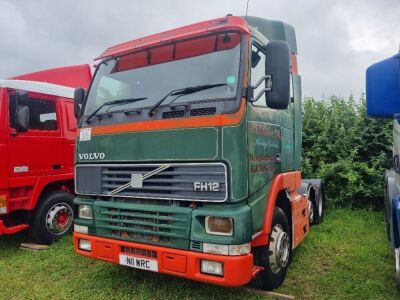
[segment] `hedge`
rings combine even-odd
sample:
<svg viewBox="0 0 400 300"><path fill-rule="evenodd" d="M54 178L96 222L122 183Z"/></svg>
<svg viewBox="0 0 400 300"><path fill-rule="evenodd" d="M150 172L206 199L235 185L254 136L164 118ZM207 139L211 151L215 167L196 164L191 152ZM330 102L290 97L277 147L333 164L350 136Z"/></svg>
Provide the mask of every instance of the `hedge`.
<svg viewBox="0 0 400 300"><path fill-rule="evenodd" d="M317 100L313 98L305 98L303 104L303 147L302 151L303 167L303 178L325 178L326 188L329 206L338 207L344 207L381 208L383 204L383 178L384 170L391 167L392 153L392 120L378 120L367 117L366 110L365 95L361 94L360 98L356 101L352 95L347 99L334 96L324 100Z"/></svg>

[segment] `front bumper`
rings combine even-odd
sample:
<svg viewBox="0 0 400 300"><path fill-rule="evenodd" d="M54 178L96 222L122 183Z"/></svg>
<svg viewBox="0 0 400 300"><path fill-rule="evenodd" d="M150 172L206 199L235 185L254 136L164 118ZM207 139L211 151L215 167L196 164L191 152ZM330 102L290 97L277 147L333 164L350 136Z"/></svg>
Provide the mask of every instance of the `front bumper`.
<svg viewBox="0 0 400 300"><path fill-rule="evenodd" d="M6 227L4 224L3 220L0 220L0 235L6 234L9 235L16 233L25 229L29 227L29 225L27 224L22 224L10 227Z"/></svg>
<svg viewBox="0 0 400 300"><path fill-rule="evenodd" d="M193 280L219 285L232 287L237 286L241 286L247 283L251 280L253 271L253 255L251 254L240 256L228 256L209 254L191 251L182 250L135 243L87 235L74 232L73 237L75 251L80 255L95 259L111 262L118 265L122 247L128 247L143 250L143 253L149 252L156 253L156 259L158 263L158 272L168 274ZM223 262L224 276L220 277L201 273L200 266L202 259L220 262ZM91 251L83 251L78 248L79 238L91 241ZM144 255L143 258L149 258Z"/></svg>

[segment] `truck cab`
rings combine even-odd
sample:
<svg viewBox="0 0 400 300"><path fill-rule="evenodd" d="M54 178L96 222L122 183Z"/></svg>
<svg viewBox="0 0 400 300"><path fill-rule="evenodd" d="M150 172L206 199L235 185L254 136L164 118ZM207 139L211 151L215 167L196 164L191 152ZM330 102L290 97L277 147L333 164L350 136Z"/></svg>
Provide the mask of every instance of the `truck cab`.
<svg viewBox="0 0 400 300"><path fill-rule="evenodd" d="M400 286L400 156L400 61L400 52L391 57L370 66L366 72L366 94L367 114L371 117L376 118L389 119L393 120L393 169L385 171L384 178L384 197L386 226L388 237L394 250L395 258L396 280Z"/></svg>
<svg viewBox="0 0 400 300"><path fill-rule="evenodd" d="M240 286L252 281L255 286L265 289L275 289L283 282L293 250L309 232L309 225L322 221L323 184L302 182L300 168L301 128L301 86L297 66L297 46L293 27L282 22L253 17L244 18L229 16L175 29L111 47L98 57L99 63L88 93L77 88L75 100L79 125L76 153L76 184L74 241L76 252L84 256L127 266L225 286Z"/></svg>
<svg viewBox="0 0 400 300"><path fill-rule="evenodd" d="M49 70L19 76L12 79L0 80L0 230L0 234L12 234L28 228L31 240L38 243L48 244L71 231L73 216L72 202L74 190L73 184L74 172L73 160L76 131L76 121L73 102L74 88L79 86L87 87L91 78L89 65L83 65ZM65 85L55 84L64 82Z"/></svg>

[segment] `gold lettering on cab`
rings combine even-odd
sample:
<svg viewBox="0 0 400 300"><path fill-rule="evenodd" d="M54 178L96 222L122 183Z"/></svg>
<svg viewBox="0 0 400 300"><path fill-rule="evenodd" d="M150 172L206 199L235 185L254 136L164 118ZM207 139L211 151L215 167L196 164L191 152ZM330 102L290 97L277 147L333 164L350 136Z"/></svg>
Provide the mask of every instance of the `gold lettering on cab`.
<svg viewBox="0 0 400 300"><path fill-rule="evenodd" d="M249 135L250 149L249 153L250 169L250 174L273 174L277 169L277 155L280 151L281 137L281 131L279 127L272 125L259 122L249 122Z"/></svg>

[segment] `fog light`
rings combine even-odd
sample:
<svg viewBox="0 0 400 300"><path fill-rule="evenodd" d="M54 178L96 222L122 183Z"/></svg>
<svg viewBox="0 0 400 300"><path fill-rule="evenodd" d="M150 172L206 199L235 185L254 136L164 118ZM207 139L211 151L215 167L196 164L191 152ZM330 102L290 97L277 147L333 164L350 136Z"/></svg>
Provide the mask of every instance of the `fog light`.
<svg viewBox="0 0 400 300"><path fill-rule="evenodd" d="M210 274L219 276L223 276L224 275L223 268L223 263L214 261L205 260L201 260L201 272L206 274Z"/></svg>
<svg viewBox="0 0 400 300"><path fill-rule="evenodd" d="M88 234L88 228L87 226L77 225L79 224L74 224L74 231L80 233L84 234Z"/></svg>
<svg viewBox="0 0 400 300"><path fill-rule="evenodd" d="M229 254L228 245L224 245L207 243L203 243L203 252L206 253L223 255L227 255Z"/></svg>
<svg viewBox="0 0 400 300"><path fill-rule="evenodd" d="M90 221L93 217L92 214L92 210L91 206L87 205L79 205L78 212L78 217L84 219L90 219Z"/></svg>
<svg viewBox="0 0 400 300"><path fill-rule="evenodd" d="M251 250L251 246L250 243L245 243L247 244L237 245L229 245L229 255L235 256L236 255L244 255L249 254Z"/></svg>
<svg viewBox="0 0 400 300"><path fill-rule="evenodd" d="M7 212L6 200L6 196L5 195L1 195L0 198L0 214L6 214Z"/></svg>
<svg viewBox="0 0 400 300"><path fill-rule="evenodd" d="M217 235L232 236L233 234L233 218L221 217L207 216L205 219L205 228L207 233Z"/></svg>
<svg viewBox="0 0 400 300"><path fill-rule="evenodd" d="M79 248L80 250L89 251L90 253L91 249L91 242L88 240L83 239L79 239Z"/></svg>

